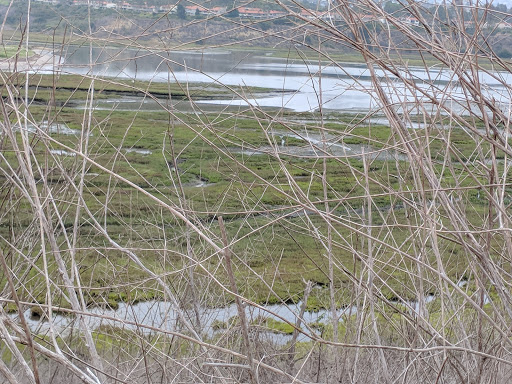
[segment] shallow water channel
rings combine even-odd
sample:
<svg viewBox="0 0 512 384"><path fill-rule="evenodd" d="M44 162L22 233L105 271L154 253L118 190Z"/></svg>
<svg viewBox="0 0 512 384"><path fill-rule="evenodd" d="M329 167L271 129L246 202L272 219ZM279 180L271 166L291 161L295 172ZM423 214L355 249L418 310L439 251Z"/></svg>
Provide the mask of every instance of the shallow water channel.
<svg viewBox="0 0 512 384"><path fill-rule="evenodd" d="M102 326L113 326L148 334L153 333L155 328L170 331L180 331L178 316L178 311L171 303L164 301L147 301L129 305L121 302L117 309L94 307L87 309L91 316L85 316L85 321L92 330L97 329ZM279 321L285 321L295 325L301 311L302 301L295 304L285 304L263 305L259 307L245 305L245 310L248 321L253 325L261 323L261 319L270 318ZM225 331L222 326L228 324L230 320L239 315L235 303L225 307L215 308L199 307L200 328L204 336L210 337ZM319 336L318 324L328 324L331 319L331 310L320 310L313 312L305 311L301 321L301 327L303 331L296 340L303 341L311 340L307 335L313 333ZM64 336L72 331L76 327L80 327L75 316L53 313L52 324L55 331ZM34 314L32 309L27 309L24 314L26 320L31 330L39 334L47 334L50 330L50 324L45 314L41 317ZM259 328L259 333L263 334L277 344L285 344L291 340L292 336L265 328L264 323ZM338 310L337 316L342 323L346 317L357 314L357 306L352 306ZM417 301L394 302L413 314L418 311L419 305ZM194 323L194 315L192 309L182 311L190 322ZM425 303L433 301L436 296L430 295L425 297Z"/></svg>
<svg viewBox="0 0 512 384"><path fill-rule="evenodd" d="M385 148L381 149L366 145L354 144L346 144L341 141L339 137L329 134L322 135L318 133L313 133L306 130L300 130L295 133L283 131L272 131L271 133L276 145L268 145L256 147L237 147L229 149L231 153L249 156L269 155L274 156L288 156L306 158L320 158L324 156L350 158L362 158L364 155L367 159L376 160L394 160L407 161L407 156L397 151ZM287 138L291 138L302 141L305 144L297 145L287 145Z"/></svg>

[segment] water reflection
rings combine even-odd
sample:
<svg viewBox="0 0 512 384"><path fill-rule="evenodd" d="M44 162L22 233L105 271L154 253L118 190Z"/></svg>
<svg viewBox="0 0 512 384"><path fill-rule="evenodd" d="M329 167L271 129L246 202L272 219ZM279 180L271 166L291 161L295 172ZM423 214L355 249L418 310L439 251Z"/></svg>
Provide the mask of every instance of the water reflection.
<svg viewBox="0 0 512 384"><path fill-rule="evenodd" d="M95 48L92 55L93 60L92 75L158 82L203 83L214 83L230 86L262 87L289 92L261 97L247 97L244 101L237 96L232 100L214 100L200 101L206 104L284 108L296 111L314 111L320 108L341 111L363 111L379 109L381 105L366 65L346 64L339 66L323 63L314 63L301 60L289 60L250 53L221 50L152 52L141 50L110 48ZM397 76L405 76L404 72L394 74L377 69L376 73L391 103L395 104L397 109L406 108L409 101L423 106L443 100L443 106L460 114L474 107L460 86L460 81L451 71L435 67L429 68L413 68L407 74L407 81L400 80ZM480 72L479 77L484 87L484 95L493 98L505 108L511 104L512 94L507 84L512 84L512 74L498 72L490 73ZM68 52L61 72L85 75L92 73L89 64L89 49L77 48Z"/></svg>

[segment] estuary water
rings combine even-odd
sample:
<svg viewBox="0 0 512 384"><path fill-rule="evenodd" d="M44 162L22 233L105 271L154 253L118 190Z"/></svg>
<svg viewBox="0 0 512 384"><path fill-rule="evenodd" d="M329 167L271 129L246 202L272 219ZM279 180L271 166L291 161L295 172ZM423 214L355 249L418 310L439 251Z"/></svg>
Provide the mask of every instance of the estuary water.
<svg viewBox="0 0 512 384"><path fill-rule="evenodd" d="M338 64L274 57L272 52L247 52L223 50L173 51L168 52L112 48L94 48L91 56L88 48L69 47L60 66L52 69L67 73L86 75L96 75L124 79L180 83L185 86L191 83L209 83L230 86L264 87L273 91L256 97L248 95L244 98L234 95L232 100L195 100L199 103L238 106L254 105L260 107L284 108L299 112L314 111L321 109L348 112L379 111L382 101L376 96L375 85L365 64ZM422 68L408 69L407 83L390 73L376 69L377 80L387 94L389 102L397 104L399 109L408 108L414 109L413 104L428 108L432 101L443 100L443 105L460 113L471 107L472 102L460 89L460 79L450 72L434 66L428 69ZM509 84L512 84L512 74L497 72L489 73L483 72L478 75L487 96L492 97L504 108L511 107L512 93ZM412 83L418 88L413 90Z"/></svg>
<svg viewBox="0 0 512 384"><path fill-rule="evenodd" d="M120 327L130 330L150 334L160 329L173 332L182 330L179 319L178 311L182 312L184 317L193 325L195 316L192 309L185 310L176 308L168 302L160 301L147 301L131 305L120 303L118 309L111 309L98 307L88 308L88 314L83 317L89 328L95 330L102 326ZM285 344L291 340L292 335L273 331L266 326L264 320L268 318L296 325L301 312L302 302L292 304L284 304L264 305L260 307L245 305L244 309L247 319L253 327L259 328L258 332L278 344ZM200 324L198 328L202 330L203 335L209 337L225 332L224 326L228 328L228 324L238 318L238 311L235 303L224 307L215 308L199 307L198 312ZM330 323L332 311L323 309L315 312L305 311L300 319L300 328L302 332L298 338L299 341L309 341L312 337L319 336L318 327ZM72 331L78 325L76 316L54 313L52 319L52 327L62 335ZM34 316L32 310L28 309L24 314L25 319L30 328L38 334L47 334L50 330L50 324L46 316ZM415 301L397 301L392 303L414 317L419 313L419 303ZM344 322L350 317L356 315L359 308L355 305L340 309L336 312L340 322ZM436 299L434 295L427 295L424 299L424 303L429 303ZM17 318L13 313L12 318Z"/></svg>

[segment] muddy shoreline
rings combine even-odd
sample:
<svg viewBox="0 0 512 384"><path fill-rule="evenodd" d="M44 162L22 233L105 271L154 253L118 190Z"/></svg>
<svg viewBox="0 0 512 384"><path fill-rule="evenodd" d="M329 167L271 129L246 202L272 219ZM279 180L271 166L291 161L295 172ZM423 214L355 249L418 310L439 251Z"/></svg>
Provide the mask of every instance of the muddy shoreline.
<svg viewBox="0 0 512 384"><path fill-rule="evenodd" d="M52 70L56 64L62 64L62 59L58 56L54 55L51 51L40 49L31 49L35 53L28 57L15 56L10 58L0 59L0 70L6 72L22 72L33 71Z"/></svg>

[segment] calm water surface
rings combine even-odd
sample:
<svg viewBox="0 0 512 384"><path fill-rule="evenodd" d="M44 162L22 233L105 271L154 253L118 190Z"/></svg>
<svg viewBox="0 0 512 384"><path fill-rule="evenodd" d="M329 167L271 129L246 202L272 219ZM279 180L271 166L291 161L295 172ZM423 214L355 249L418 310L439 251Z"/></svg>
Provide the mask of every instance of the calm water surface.
<svg viewBox="0 0 512 384"><path fill-rule="evenodd" d="M222 50L154 52L114 48L94 49L90 66L89 49L69 47L61 70L65 73L90 74L127 79L162 82L199 83L214 83L235 86L265 87L280 92L257 98L203 101L203 103L231 105L245 105L249 103L263 107L285 108L297 111L313 111L322 108L339 111L363 111L379 109L380 102L376 97L375 90L366 65L346 64L339 66L272 57L271 53L253 53ZM429 99L444 100L446 106L460 112L467 103L467 99L458 86L458 80L448 71L433 67L427 71L423 68L413 69L408 78L419 86L420 90L410 90L392 74L377 70L377 74L391 102L403 104L419 101L429 105ZM512 92L506 84L512 84L512 75L503 73L481 73L480 80L485 86L487 95L494 97L505 108L511 104Z"/></svg>

